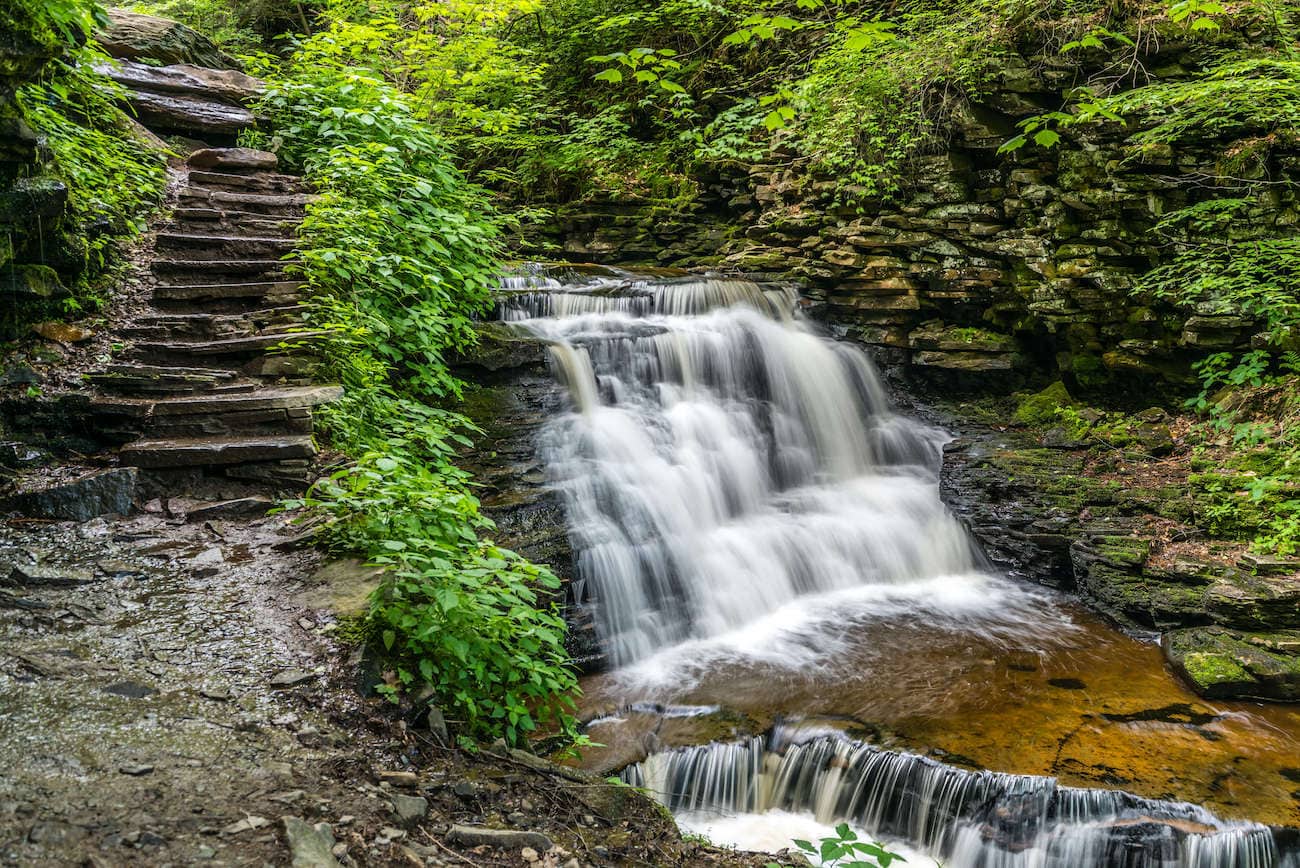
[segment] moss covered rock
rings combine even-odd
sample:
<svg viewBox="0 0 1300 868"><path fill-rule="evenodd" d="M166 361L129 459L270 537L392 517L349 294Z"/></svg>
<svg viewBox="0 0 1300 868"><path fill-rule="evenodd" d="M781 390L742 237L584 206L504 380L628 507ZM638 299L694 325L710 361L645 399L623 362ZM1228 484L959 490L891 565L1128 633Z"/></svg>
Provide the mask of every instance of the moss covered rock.
<svg viewBox="0 0 1300 868"><path fill-rule="evenodd" d="M1074 401L1062 381L1056 381L1041 391L1025 398L1015 410L1014 420L1022 424L1036 426L1050 424L1056 421L1057 410L1074 406Z"/></svg>
<svg viewBox="0 0 1300 868"><path fill-rule="evenodd" d="M1293 631L1273 633L1243 633L1216 627L1199 627L1173 631L1163 636L1162 645L1167 659L1189 682L1198 694L1211 698L1256 698L1290 701L1300 700L1300 633Z"/></svg>

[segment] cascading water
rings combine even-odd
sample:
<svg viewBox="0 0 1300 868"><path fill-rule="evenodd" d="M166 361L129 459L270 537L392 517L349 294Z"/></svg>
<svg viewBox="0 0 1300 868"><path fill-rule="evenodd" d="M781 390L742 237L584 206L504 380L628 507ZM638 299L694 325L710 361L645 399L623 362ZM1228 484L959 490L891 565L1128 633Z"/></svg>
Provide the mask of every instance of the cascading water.
<svg viewBox="0 0 1300 868"><path fill-rule="evenodd" d="M939 498L937 477L945 433L894 414L870 362L857 350L820 337L796 313L792 290L748 281L684 275L650 276L608 271L557 277L538 272L506 279L498 317L550 343L555 370L571 396L572 411L547 424L540 447L550 480L563 497L576 564L574 597L592 607L602 641L624 679L639 686L686 682L698 673L740 660L791 670L828 672L851 642L857 658L874 619L885 643L899 619L997 642L1008 635L1049 645L1076 628L1067 614L1043 593L992 575ZM652 755L626 775L658 793L675 812L812 814L800 822L848 820L961 867L1040 868L1090 865L1251 868L1282 864L1267 826L1223 823L1190 804L1144 801L1120 792L1060 788L1052 778L973 773L836 739L792 741L780 730L774 740L712 745ZM736 843L758 840L747 826Z"/></svg>
<svg viewBox="0 0 1300 868"><path fill-rule="evenodd" d="M500 316L551 342L560 377L568 387L577 411L549 427L542 446L549 473L565 500L580 580L595 603L598 624L614 663L627 664L689 640L728 635L808 595L872 588L944 602L935 581L954 580L968 603L976 586L990 581L976 567L975 551L936 497L936 473L944 434L894 415L868 359L855 350L820 338L793 315L793 293L741 280L686 278L659 281L629 279L537 288L520 288L501 303Z"/></svg>
<svg viewBox="0 0 1300 868"><path fill-rule="evenodd" d="M1271 829L1258 824L1224 822L1198 806L1177 802L1143 799L1122 792L1061 787L1051 778L965 771L918 756L891 752L822 733L777 727L770 738L754 738L738 744L714 744L654 754L623 772L624 781L647 789L673 811L690 815L766 812L810 812L822 824L846 820L871 834L908 843L952 868L1079 868L1083 866L1122 866L1126 868L1264 868L1294 864L1295 854L1280 854Z"/></svg>

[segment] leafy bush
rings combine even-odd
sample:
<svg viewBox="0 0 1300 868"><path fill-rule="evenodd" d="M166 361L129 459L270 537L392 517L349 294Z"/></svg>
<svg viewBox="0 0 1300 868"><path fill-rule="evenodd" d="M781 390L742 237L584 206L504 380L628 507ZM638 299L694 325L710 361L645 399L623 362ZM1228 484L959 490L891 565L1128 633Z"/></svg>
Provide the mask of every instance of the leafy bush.
<svg viewBox="0 0 1300 868"><path fill-rule="evenodd" d="M136 234L144 229L146 213L158 204L167 177L162 154L152 150L134 131L119 106L124 94L121 87L92 67L109 60L94 43L82 47L66 59L56 60L41 78L18 89L17 102L31 126L44 135L53 160L52 171L68 184L71 212L76 224L74 231L88 239L91 270L103 267L106 253L116 236ZM112 231L90 230L93 225L103 223Z"/></svg>
<svg viewBox="0 0 1300 868"><path fill-rule="evenodd" d="M454 466L455 448L467 444L468 420L440 406L458 397L462 386L446 369L445 354L473 343L472 317L488 308L496 269L499 224L481 194L454 169L437 134L417 116L412 99L336 54L338 29L300 45L285 78L272 84L260 108L274 121L274 144L288 164L301 167L320 193L301 226L303 273L309 287L309 320L328 333L323 350L325 371L345 384L347 396L324 412L325 429L355 463L316 485L302 503L332 518L332 544L365 554L390 570L370 609L372 630L394 658L401 686L429 684L451 719L460 719L466 736L521 741L542 722L554 722L574 736L571 695L577 684L563 647L564 625L550 596L560 584L552 574L481 538L492 526L480 513L467 476Z"/></svg>

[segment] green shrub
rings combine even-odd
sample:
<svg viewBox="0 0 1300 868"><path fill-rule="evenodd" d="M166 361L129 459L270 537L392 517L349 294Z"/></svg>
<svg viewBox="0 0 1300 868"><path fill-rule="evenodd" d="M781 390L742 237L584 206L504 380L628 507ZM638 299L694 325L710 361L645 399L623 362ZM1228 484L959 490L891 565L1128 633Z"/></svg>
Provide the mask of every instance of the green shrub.
<svg viewBox="0 0 1300 868"><path fill-rule="evenodd" d="M552 597L559 584L553 574L481 538L493 527L480 513L468 476L454 465L455 449L468 443L469 422L448 408L462 388L446 367L445 354L473 342L472 318L488 307L497 267L499 222L483 197L453 166L434 130L420 119L410 98L336 54L333 34L301 43L283 79L273 82L261 106L275 126L274 144L288 165L301 167L319 192L302 225L302 273L309 286L309 320L328 334L323 345L325 372L345 384L347 397L324 412L325 431L355 462L314 487L302 504L331 517L331 543L390 568L372 603L371 626L393 658L401 686L430 685L450 719L460 721L465 737L521 741L541 723L555 723L570 736L576 735L570 713L576 680L563 647L564 625Z"/></svg>

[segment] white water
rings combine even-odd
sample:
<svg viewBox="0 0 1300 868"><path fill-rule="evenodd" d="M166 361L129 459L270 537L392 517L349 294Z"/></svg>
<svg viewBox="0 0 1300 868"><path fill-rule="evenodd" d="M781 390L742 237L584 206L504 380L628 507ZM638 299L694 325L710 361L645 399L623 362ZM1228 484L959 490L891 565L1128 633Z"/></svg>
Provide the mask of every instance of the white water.
<svg viewBox="0 0 1300 868"><path fill-rule="evenodd" d="M641 688L684 684L721 662L741 659L794 669L831 667L850 637L875 619L905 616L936 628L1051 640L1072 626L1048 597L985 571L966 534L940 503L937 475L945 433L893 414L873 367L861 352L819 337L795 312L792 292L739 280L641 278L624 274L582 278L515 277L498 309L499 317L551 342L557 375L569 390L573 410L548 425L541 445L549 476L563 496L576 560L575 598L592 606L602 640L626 683ZM811 828L821 837L839 819L942 859L951 868L1065 868L1094 865L1266 868L1276 863L1271 834L1261 826L1224 824L1193 806L1142 802L1124 794L1058 788L1050 779L971 773L828 739L813 759L801 744L773 754L762 744L712 745L652 756L627 774L659 794L686 827L745 848L778 849ZM1123 827L1153 811L1165 812L1135 852ZM1183 821L1204 825L1206 834L1187 834Z"/></svg>

